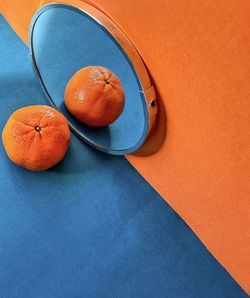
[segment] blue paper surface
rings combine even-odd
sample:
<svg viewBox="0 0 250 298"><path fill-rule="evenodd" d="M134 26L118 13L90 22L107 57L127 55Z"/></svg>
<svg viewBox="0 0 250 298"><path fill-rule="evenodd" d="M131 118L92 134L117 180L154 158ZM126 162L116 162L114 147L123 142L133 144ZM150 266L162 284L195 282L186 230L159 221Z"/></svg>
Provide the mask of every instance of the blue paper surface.
<svg viewBox="0 0 250 298"><path fill-rule="evenodd" d="M248 296L213 257L184 222L123 157L113 157L100 152L90 147L72 135L70 148L64 160L49 171L33 173L16 166L9 161L0 143L0 297L6 298L21 297L63 298L70 297L139 297L199 298L203 297L220 298L226 297L239 298ZM0 128L1 132L10 114L19 107L35 104L47 104L47 101L33 72L26 47L1 16L0 21Z"/></svg>

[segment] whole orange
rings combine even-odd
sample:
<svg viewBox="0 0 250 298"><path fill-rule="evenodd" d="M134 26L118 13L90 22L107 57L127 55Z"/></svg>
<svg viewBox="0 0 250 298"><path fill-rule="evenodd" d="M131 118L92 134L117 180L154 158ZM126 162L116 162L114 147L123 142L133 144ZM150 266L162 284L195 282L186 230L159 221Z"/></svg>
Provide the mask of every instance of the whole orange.
<svg viewBox="0 0 250 298"><path fill-rule="evenodd" d="M67 108L76 119L90 126L102 127L110 124L118 118L124 109L125 97L123 89L120 81L116 75L106 68L98 66L90 66L81 69L75 73L68 83L65 92L65 104Z"/></svg>
<svg viewBox="0 0 250 298"><path fill-rule="evenodd" d="M61 113L51 107L42 105L31 106L25 107L15 111L8 120L2 132L2 140L8 157L16 164L29 170L38 171L46 170L59 162L64 156L68 148L70 140L70 130L66 119Z"/></svg>

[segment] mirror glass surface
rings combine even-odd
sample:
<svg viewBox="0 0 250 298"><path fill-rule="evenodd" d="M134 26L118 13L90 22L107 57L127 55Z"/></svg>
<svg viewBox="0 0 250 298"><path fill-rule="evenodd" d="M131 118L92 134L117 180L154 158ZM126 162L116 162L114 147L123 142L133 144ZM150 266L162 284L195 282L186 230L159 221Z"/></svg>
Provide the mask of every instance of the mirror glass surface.
<svg viewBox="0 0 250 298"><path fill-rule="evenodd" d="M147 131L148 115L144 95L140 81L128 56L111 34L98 22L91 16L79 9L66 5L57 5L53 4L44 7L34 15L30 30L30 45L33 62L42 84L50 100L67 118L72 128L79 136L92 145L103 151L114 154L124 154L132 152L139 148L143 143L145 139ZM84 67L96 65L103 66L109 69L117 75L121 82L125 93L125 107L123 112L119 118L109 126L101 128L92 128L85 125L76 120L67 110L64 104L64 94L66 86L69 80L75 72Z"/></svg>

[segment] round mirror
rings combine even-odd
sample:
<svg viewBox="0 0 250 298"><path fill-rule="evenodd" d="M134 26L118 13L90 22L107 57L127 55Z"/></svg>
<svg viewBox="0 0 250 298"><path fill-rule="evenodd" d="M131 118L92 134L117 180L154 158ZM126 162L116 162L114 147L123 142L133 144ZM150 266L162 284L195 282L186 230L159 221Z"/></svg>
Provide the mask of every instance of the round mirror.
<svg viewBox="0 0 250 298"><path fill-rule="evenodd" d="M68 120L73 131L85 141L102 151L113 154L127 154L136 150L144 143L154 124L157 109L154 89L151 84L145 67L138 53L121 29L99 10L83 2L79 8L68 4L50 4L43 7L34 15L30 29L29 46L34 68L51 103L63 113ZM80 69L87 66L102 66L108 68L120 79L125 95L125 107L119 118L109 126L97 128L87 126L75 119L69 112L64 103L64 92L70 78Z"/></svg>

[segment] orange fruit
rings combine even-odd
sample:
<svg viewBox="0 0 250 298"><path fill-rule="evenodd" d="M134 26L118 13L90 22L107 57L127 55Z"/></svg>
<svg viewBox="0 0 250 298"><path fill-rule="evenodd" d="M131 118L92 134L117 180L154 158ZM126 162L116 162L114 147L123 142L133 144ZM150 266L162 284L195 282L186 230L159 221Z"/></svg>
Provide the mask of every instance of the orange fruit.
<svg viewBox="0 0 250 298"><path fill-rule="evenodd" d="M110 124L116 120L119 117L123 110L125 101L125 95L120 81L115 74L106 68L98 66L91 66L81 69L75 73L68 83L65 92L65 104L67 108L74 117L80 121L90 126L102 127Z"/></svg>
<svg viewBox="0 0 250 298"><path fill-rule="evenodd" d="M7 154L11 161L20 166L33 171L40 171L48 169L59 162L64 156L68 148L70 140L70 132L67 120L65 118L61 113L51 107L42 105L31 106L25 107L15 111L8 120L2 132L2 140Z"/></svg>

